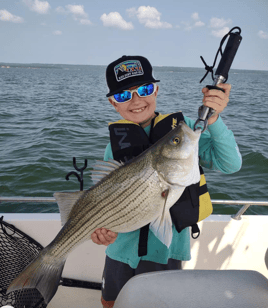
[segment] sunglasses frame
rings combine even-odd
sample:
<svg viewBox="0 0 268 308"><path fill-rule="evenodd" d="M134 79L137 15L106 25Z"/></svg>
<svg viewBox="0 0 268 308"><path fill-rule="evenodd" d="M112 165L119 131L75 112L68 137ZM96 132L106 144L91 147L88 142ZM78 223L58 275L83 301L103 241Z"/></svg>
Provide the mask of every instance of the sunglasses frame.
<svg viewBox="0 0 268 308"><path fill-rule="evenodd" d="M141 85L135 89L131 90L124 90L120 92L122 92L127 91L131 93L131 97L130 99L123 102L118 102L114 97L114 95L110 96L109 98L113 100L116 103L120 104L128 102L133 98L133 93L137 93L138 96L142 98L144 97L148 97L154 94L156 90L157 86L155 82L154 84L153 82L151 83L146 83L142 85ZM151 85L149 84L153 84L154 90L153 88L153 92L150 95L142 96L139 95L138 90L139 88L146 85Z"/></svg>

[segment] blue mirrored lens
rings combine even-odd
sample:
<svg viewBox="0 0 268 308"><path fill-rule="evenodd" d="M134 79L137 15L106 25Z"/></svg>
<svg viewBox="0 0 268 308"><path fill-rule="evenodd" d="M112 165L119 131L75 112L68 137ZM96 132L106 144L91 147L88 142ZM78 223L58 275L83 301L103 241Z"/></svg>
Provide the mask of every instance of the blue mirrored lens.
<svg viewBox="0 0 268 308"><path fill-rule="evenodd" d="M124 91L119 93L114 95L115 100L118 102L124 102L130 100L132 96L131 94L132 93L128 91Z"/></svg>
<svg viewBox="0 0 268 308"><path fill-rule="evenodd" d="M148 84L146 85L141 86L136 90L132 90L137 92L140 97L150 96L149 95L153 94L154 90L154 84ZM128 91L126 90L114 95L115 100L119 103L127 102L128 101L132 99L132 95L131 91Z"/></svg>
<svg viewBox="0 0 268 308"><path fill-rule="evenodd" d="M137 89L138 91L139 96L147 96L152 94L154 90L154 86L153 84L150 84L142 86Z"/></svg>

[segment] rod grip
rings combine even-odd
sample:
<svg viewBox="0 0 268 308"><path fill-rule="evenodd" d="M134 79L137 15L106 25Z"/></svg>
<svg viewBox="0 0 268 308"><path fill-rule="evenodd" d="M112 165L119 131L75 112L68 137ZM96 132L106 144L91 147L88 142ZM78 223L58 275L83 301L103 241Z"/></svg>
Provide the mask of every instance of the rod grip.
<svg viewBox="0 0 268 308"><path fill-rule="evenodd" d="M221 59L217 69L215 75L222 76L227 80L228 78L228 73L233 61L239 46L241 42L242 38L239 33L235 32L237 33L230 33L230 36L227 43Z"/></svg>

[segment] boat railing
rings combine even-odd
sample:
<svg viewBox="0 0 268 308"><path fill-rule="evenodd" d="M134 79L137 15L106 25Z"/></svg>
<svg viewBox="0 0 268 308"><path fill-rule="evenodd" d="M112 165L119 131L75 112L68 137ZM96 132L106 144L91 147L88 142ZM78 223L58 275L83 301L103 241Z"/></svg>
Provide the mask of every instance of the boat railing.
<svg viewBox="0 0 268 308"><path fill-rule="evenodd" d="M240 200L236 201L232 200L215 200L211 199L213 205L235 205L237 206L242 205L242 206L236 214L231 215L232 218L236 220L241 220L241 216L246 212L249 207L253 205L260 206L268 206L268 201L250 201ZM56 199L53 197L1 197L0 195L0 203L3 202L25 202L46 203L50 203L48 202L56 203Z"/></svg>

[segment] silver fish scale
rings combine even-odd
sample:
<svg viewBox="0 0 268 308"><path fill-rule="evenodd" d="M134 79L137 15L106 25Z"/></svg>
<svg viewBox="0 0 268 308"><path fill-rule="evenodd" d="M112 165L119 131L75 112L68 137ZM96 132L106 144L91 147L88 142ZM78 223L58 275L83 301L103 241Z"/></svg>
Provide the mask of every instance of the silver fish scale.
<svg viewBox="0 0 268 308"><path fill-rule="evenodd" d="M63 256L77 244L89 239L91 234L98 228L103 227L116 232L129 232L135 230L157 218L162 212L164 199L161 195L163 189L157 173L152 167L152 158L149 152L145 157L138 162L129 164L121 168L115 170L91 189L77 202L72 211L69 220L55 239L54 255Z"/></svg>

